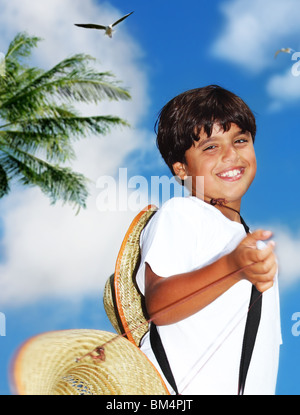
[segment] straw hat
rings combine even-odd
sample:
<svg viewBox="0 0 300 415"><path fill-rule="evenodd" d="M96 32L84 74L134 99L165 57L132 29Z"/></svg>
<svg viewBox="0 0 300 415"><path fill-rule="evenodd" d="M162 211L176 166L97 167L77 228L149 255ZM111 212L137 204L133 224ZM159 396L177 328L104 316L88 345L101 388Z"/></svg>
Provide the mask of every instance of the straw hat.
<svg viewBox="0 0 300 415"><path fill-rule="evenodd" d="M140 248L139 244L141 232L157 210L157 206L149 205L140 212L133 220L123 240L116 262L115 273L107 280L104 291L103 300L105 310L115 330L120 334L126 334L126 337L134 344L138 346L143 335L148 331L147 316L143 302L143 299L136 285L135 278L140 259Z"/></svg>
<svg viewBox="0 0 300 415"><path fill-rule="evenodd" d="M28 340L21 346L12 362L11 374L11 386L13 393L24 395L168 395L167 390L159 374L147 358L139 349L126 339L104 331L79 329L77 330L66 330L43 333ZM104 346L105 354L105 361L95 360L89 356L83 357L79 362L75 360L112 339L115 339Z"/></svg>
<svg viewBox="0 0 300 415"><path fill-rule="evenodd" d="M147 318L143 310L142 298L135 285L134 279L140 257L139 241L140 233L157 209L155 206L150 205L142 211L135 217L126 234L120 249L116 264L115 273L108 279L104 292L104 305L108 316L119 335L103 331L86 329L66 330L49 332L38 335L26 341L18 350L12 362L10 375L12 392L17 394L38 395L169 395L168 390L158 371L138 347L140 339L148 329ZM104 360L93 359L89 354L96 348L104 345ZM122 335L126 332L127 338Z"/></svg>

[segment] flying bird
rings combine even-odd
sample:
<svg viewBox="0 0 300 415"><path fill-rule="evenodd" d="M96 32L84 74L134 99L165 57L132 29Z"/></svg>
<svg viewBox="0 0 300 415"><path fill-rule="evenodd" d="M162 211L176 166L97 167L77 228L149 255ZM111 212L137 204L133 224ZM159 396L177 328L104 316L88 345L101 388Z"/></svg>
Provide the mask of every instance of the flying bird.
<svg viewBox="0 0 300 415"><path fill-rule="evenodd" d="M282 52L286 53L290 53L294 52L294 50L290 48L282 48L278 50L277 50L274 57L275 59L279 53Z"/></svg>
<svg viewBox="0 0 300 415"><path fill-rule="evenodd" d="M112 38L113 27L120 23L121 22L133 13L134 12L132 12L125 15L119 19L115 22L107 26L95 24L75 24L75 25L80 27L92 29L105 30L105 34Z"/></svg>

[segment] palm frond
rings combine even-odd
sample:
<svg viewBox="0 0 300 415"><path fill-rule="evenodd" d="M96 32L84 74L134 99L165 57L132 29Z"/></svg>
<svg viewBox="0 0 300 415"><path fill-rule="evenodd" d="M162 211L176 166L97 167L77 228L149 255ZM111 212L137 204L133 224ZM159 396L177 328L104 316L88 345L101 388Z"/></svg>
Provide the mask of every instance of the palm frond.
<svg viewBox="0 0 300 415"><path fill-rule="evenodd" d="M10 95L0 103L0 108L15 112L24 110L24 105L26 104L36 108L49 102L49 97L56 97L61 100L66 99L69 101L76 101L88 103L91 102L97 103L103 99L116 100L128 100L131 98L130 93L116 82L114 82L109 77L114 78L109 73L101 74L89 71L78 71L76 70L67 75L52 79L43 78L43 81L47 80L49 82L41 82L40 78L31 80L31 82L24 85L22 89L19 88L20 82L17 84L18 88L13 88ZM22 77L23 84L24 80L31 77L27 75ZM14 93L14 89L16 89L17 93Z"/></svg>
<svg viewBox="0 0 300 415"><path fill-rule="evenodd" d="M46 134L35 131L30 132L14 130L10 130L8 131L0 131L0 148L7 151L14 152L14 149L21 149L26 152L34 155L39 154L49 161L62 162L70 161L76 157L71 143L68 136L62 134L58 136L50 134Z"/></svg>
<svg viewBox="0 0 300 415"><path fill-rule="evenodd" d="M28 57L31 53L32 49L37 46L37 44L41 39L41 38L34 36L30 36L25 32L20 32L22 33L18 33L10 44L7 51L6 56L6 61L13 60L17 60L21 57Z"/></svg>
<svg viewBox="0 0 300 415"><path fill-rule="evenodd" d="M24 186L37 186L41 189L43 193L49 197L52 204L56 203L59 199L65 203L69 203L75 206L86 207L86 199L88 195L87 186L88 181L82 174L74 172L68 167L62 167L57 165L53 165L43 160L18 150L17 155L5 154L1 155L0 162L9 178L17 178Z"/></svg>
<svg viewBox="0 0 300 415"><path fill-rule="evenodd" d="M99 134L103 135L108 133L112 127L117 125L128 126L128 123L119 117L109 116L96 116L86 117L82 116L45 118L29 119L20 120L19 122L6 124L4 131L7 131L7 127L18 126L24 132L28 134L38 134L42 137L43 135L50 136L56 136L69 138L78 136L82 138L89 134Z"/></svg>
<svg viewBox="0 0 300 415"><path fill-rule="evenodd" d="M9 187L9 181L6 172L2 166L1 164L0 167L0 198L9 193L10 188Z"/></svg>

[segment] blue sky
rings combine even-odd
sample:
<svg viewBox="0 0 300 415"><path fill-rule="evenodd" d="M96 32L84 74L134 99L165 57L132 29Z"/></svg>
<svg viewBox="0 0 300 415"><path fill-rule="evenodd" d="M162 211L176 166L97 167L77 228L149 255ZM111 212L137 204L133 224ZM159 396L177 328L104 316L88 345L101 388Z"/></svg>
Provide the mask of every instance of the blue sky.
<svg viewBox="0 0 300 415"><path fill-rule="evenodd" d="M29 337L46 331L73 328L91 328L113 331L102 307L102 291L106 280L113 270L120 243L131 220L137 212L130 210L101 211L97 205L99 194L99 178L104 176L119 177L119 168L128 168L128 177L139 175L147 178L169 174L156 149L153 128L158 111L171 98L184 90L210 84L218 84L240 95L256 113L258 130L255 146L258 160L258 174L242 205L242 215L252 228L261 227L273 230L280 267L280 292L283 341L278 379L277 394L300 394L300 337L297 330L292 331L295 313L300 312L300 271L299 162L300 143L299 134L300 78L298 74L297 55L281 53L274 59L275 51L286 46L300 52L299 0L217 0L210 2L203 0L113 0L109 1L91 0L0 0L0 52L5 52L14 35L22 30L43 38L30 63L46 68L75 53L88 53L99 59L101 70L111 70L131 92L132 102L104 103L96 108L81 106L82 111L90 113L116 113L131 122L131 129L116 129L110 135L100 138L91 137L75 144L77 159L73 165L75 170L84 172L91 180L88 208L76 216L69 206L51 205L38 189L16 189L0 202L0 312L5 315L6 335L0 337L0 394L10 394L7 375L10 361L18 346ZM99 32L74 27L74 23L109 23L131 11L135 13L119 25L111 40Z"/></svg>

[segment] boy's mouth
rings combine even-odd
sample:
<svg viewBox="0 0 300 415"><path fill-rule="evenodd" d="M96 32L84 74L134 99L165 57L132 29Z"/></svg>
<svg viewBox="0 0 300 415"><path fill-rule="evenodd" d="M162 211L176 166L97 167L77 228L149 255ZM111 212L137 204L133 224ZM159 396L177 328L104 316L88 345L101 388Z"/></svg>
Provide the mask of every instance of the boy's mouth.
<svg viewBox="0 0 300 415"><path fill-rule="evenodd" d="M245 169L246 168L241 167L235 167L237 168L232 168L216 174L216 175L222 179L229 180L237 180L241 178L244 173Z"/></svg>

